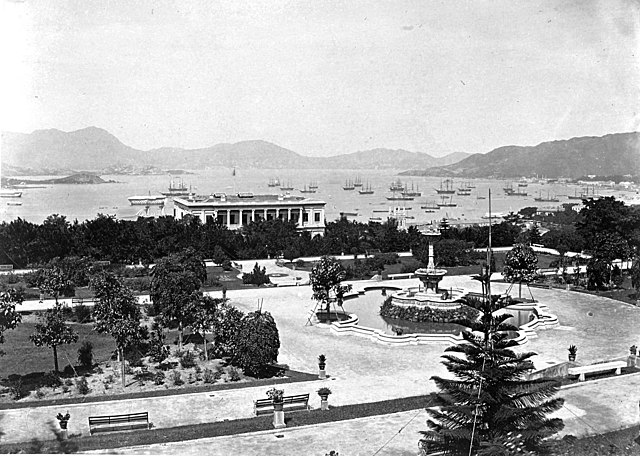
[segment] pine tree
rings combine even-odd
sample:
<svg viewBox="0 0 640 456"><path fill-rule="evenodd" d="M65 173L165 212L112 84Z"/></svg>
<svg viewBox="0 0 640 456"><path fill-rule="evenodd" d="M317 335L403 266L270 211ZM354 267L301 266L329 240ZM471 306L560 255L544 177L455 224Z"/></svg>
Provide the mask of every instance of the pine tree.
<svg viewBox="0 0 640 456"><path fill-rule="evenodd" d="M493 295L490 299L467 298L465 304L478 310L481 314L476 321L461 321L469 330L463 332L464 343L447 348L447 352L461 355L445 354L443 363L456 379L447 379L436 376L432 378L440 390L435 396L434 408L428 408L428 430L421 433L423 437L420 442L423 454L462 455L514 455L518 448L534 451L541 445L542 439L560 431L564 425L561 419L545 417L550 413L559 409L565 400L553 397L559 389L559 383L550 379L525 380L526 374L534 369L531 359L536 353L516 353L511 349L519 344L509 337L509 332L518 329L506 322L511 316L503 310L509 303ZM486 282L486 274L481 280Z"/></svg>

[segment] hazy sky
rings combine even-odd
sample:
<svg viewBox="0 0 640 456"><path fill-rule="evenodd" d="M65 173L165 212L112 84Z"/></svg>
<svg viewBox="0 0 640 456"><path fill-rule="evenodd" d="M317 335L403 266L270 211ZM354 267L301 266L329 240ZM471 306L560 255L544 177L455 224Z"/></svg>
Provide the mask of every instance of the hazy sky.
<svg viewBox="0 0 640 456"><path fill-rule="evenodd" d="M131 147L146 149L164 146L193 148L248 139L264 139L307 155L329 155L378 147L400 148L440 155L448 151L484 152L505 144L533 145L546 140L640 130L640 8L637 1L610 0L504 1L403 0L383 1L175 1L87 0L65 1L0 0L1 84L1 130L28 132L49 127L69 131L93 125L105 128Z"/></svg>

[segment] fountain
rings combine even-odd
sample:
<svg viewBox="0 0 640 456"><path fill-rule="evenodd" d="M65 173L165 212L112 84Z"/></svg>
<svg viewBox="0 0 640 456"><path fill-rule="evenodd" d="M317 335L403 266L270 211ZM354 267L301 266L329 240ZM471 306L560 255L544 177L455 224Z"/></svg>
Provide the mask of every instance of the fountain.
<svg viewBox="0 0 640 456"><path fill-rule="evenodd" d="M391 300L392 304L405 307L408 306L415 306L419 307L426 306L439 309L455 309L461 306L459 300L467 294L465 290L452 288L446 289L440 289L438 285L442 279L447 273L447 269L435 268L433 243L441 233L437 231L430 230L421 232L427 237L428 243L428 263L426 268L420 268L415 271L415 275L419 278L423 285L423 287L405 289L393 294Z"/></svg>

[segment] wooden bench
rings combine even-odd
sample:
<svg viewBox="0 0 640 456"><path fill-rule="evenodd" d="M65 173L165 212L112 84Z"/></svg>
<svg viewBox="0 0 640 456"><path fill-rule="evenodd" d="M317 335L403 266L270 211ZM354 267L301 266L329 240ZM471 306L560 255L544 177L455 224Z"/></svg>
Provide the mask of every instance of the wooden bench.
<svg viewBox="0 0 640 456"><path fill-rule="evenodd" d="M89 417L90 436L91 435L96 432L104 432L128 430L143 428L150 429L150 424L148 418L148 412L142 412L140 413L127 414L121 415L103 416Z"/></svg>
<svg viewBox="0 0 640 456"><path fill-rule="evenodd" d="M288 396L283 397L283 410L288 411L303 409L309 410L308 400L309 402L309 393L305 394ZM254 412L256 416L269 413L273 410L273 403L271 399L267 398L268 399L259 399L254 402Z"/></svg>
<svg viewBox="0 0 640 456"><path fill-rule="evenodd" d="M74 306L83 304L83 298L81 297L73 297L71 301L72 305L74 305Z"/></svg>
<svg viewBox="0 0 640 456"><path fill-rule="evenodd" d="M615 370L615 375L620 375L622 368L627 366L627 363L623 361L615 361L611 362L588 365L586 366L573 367L568 369L568 375L579 375L579 382L585 381L585 374L589 374L605 372L611 370Z"/></svg>

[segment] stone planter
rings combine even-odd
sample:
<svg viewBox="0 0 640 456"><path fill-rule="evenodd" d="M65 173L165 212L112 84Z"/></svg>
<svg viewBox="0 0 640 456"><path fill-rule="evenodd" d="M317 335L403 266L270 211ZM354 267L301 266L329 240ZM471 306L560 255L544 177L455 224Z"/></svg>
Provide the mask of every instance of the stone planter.
<svg viewBox="0 0 640 456"><path fill-rule="evenodd" d="M627 359L627 367L636 367L637 357L636 355L629 355Z"/></svg>
<svg viewBox="0 0 640 456"><path fill-rule="evenodd" d="M569 361L574 362L575 362L576 358L576 355L573 355L572 354L568 355L568 357Z"/></svg>
<svg viewBox="0 0 640 456"><path fill-rule="evenodd" d="M324 396L321 396L321 410L327 410L329 409L328 402L328 395Z"/></svg>
<svg viewBox="0 0 640 456"><path fill-rule="evenodd" d="M326 378L325 365L326 364L319 364L319 373L318 378L320 379L324 379Z"/></svg>
<svg viewBox="0 0 640 456"><path fill-rule="evenodd" d="M273 422L274 428L278 429L285 428L286 426L284 418L283 403L281 402L273 402L274 409L274 413Z"/></svg>

